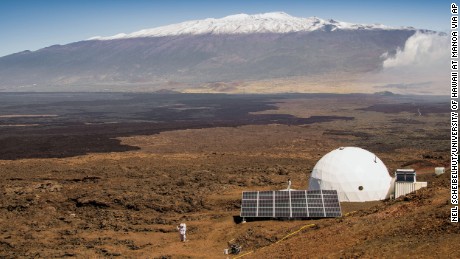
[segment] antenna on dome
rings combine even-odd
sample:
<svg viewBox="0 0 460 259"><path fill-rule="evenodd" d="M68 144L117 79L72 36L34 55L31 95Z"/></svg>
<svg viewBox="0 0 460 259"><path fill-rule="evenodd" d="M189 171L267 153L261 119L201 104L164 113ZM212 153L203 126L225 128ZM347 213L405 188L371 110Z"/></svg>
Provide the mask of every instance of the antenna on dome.
<svg viewBox="0 0 460 259"><path fill-rule="evenodd" d="M375 154L374 155L374 163L377 163L377 158Z"/></svg>

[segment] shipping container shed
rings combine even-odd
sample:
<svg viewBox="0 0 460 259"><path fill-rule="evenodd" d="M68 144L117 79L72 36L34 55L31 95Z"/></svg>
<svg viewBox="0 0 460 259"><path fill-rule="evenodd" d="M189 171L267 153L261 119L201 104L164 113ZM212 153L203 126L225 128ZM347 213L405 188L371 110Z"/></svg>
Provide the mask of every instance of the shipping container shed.
<svg viewBox="0 0 460 259"><path fill-rule="evenodd" d="M416 171L413 169L397 169L395 173L395 184L394 197L397 198L401 196L403 196L416 191L424 187L427 187L427 182L417 182L416 179Z"/></svg>

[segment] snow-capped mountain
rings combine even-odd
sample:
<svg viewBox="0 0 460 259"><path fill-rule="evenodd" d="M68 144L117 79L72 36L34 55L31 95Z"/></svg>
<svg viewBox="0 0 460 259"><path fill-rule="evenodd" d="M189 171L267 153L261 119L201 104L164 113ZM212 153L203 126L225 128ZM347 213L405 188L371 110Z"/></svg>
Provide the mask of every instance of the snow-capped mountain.
<svg viewBox="0 0 460 259"><path fill-rule="evenodd" d="M143 37L155 37L185 35L216 34L240 34L263 33L280 33L303 32L310 32L320 30L334 31L335 30L372 30L381 29L385 30L398 29L378 24L373 24L369 25L363 24L358 24L336 21L332 19L326 20L315 17L304 18L294 17L282 12L267 13L251 15L245 14L230 15L219 19L211 18L200 20L189 21L150 29L146 29L127 34L121 33L113 36L105 37L97 36L89 39L92 40L104 40L123 39ZM401 29L414 29L406 27Z"/></svg>
<svg viewBox="0 0 460 259"><path fill-rule="evenodd" d="M55 45L35 51L25 51L0 58L0 91L41 91L51 89L61 91L99 91L107 89L129 91L131 86L136 85L150 86L155 85L168 88L169 84L199 86L204 83L224 81L239 81L319 75L334 75L338 73L364 73L377 71L382 68L383 56L395 54L417 30L409 27L393 28L382 25L363 25L316 18L297 18L284 13L267 13L253 15L239 14L217 19L209 19L192 21L108 37L98 37L64 45Z"/></svg>

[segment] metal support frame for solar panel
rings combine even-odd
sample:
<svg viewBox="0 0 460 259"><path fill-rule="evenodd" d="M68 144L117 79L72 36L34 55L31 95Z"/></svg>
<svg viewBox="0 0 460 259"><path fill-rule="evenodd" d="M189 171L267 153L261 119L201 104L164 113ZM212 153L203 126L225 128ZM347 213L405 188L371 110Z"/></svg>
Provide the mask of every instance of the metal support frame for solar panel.
<svg viewBox="0 0 460 259"><path fill-rule="evenodd" d="M336 190L287 190L285 191L244 191L242 194L242 203L240 216L244 218L251 218L256 217L261 218L310 218L333 217L340 217L342 214L340 204Z"/></svg>

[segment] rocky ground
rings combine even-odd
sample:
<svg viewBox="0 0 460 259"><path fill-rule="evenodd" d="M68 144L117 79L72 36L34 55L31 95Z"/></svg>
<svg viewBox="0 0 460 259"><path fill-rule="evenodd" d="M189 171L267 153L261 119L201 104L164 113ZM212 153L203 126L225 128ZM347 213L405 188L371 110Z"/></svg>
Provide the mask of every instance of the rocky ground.
<svg viewBox="0 0 460 259"><path fill-rule="evenodd" d="M411 102L384 100L374 96L360 100L338 101L335 97L327 99L312 99L292 98L276 102L277 109L253 112L267 114L280 113L305 118L315 115L353 117L353 120L336 120L297 125L278 124L246 125L165 131L158 134L126 134L110 137L128 149L60 157L7 159L0 160L0 257L96 257L153 258L227 258L222 254L229 241L241 243L248 258L293 258L422 257L454 258L460 237L458 225L449 223L449 176L434 177L434 166L449 166L448 114L435 102L411 105ZM409 196L394 200L366 203L342 203L344 217L335 219L276 221L254 221L239 225L235 222L239 213L241 190L268 190L285 188L287 179L291 177L293 188L304 189L308 184L309 175L317 160L330 151L341 146L360 146L377 154L387 166L390 172L402 167L417 169L419 181L428 181L429 187ZM189 242L181 243L175 227L181 222L187 223ZM314 224L285 239L282 238L309 224Z"/></svg>

